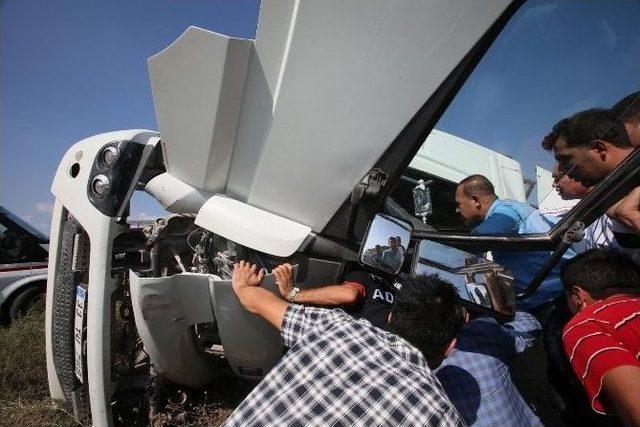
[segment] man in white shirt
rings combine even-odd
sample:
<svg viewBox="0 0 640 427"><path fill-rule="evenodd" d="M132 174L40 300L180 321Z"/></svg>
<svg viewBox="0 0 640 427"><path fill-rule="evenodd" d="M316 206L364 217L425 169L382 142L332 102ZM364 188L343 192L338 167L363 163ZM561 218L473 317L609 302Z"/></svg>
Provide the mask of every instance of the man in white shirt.
<svg viewBox="0 0 640 427"><path fill-rule="evenodd" d="M585 235L583 241L573 247L579 252L583 252L587 250L597 248L604 249L609 248L618 250L620 249L614 237L613 222L606 214L600 217L585 229ZM586 187L579 181L572 179L568 174L559 172L558 168L558 164L555 164L552 176L554 180L553 186L563 200L575 200L575 204L560 215L563 216L576 204L591 191L592 187Z"/></svg>

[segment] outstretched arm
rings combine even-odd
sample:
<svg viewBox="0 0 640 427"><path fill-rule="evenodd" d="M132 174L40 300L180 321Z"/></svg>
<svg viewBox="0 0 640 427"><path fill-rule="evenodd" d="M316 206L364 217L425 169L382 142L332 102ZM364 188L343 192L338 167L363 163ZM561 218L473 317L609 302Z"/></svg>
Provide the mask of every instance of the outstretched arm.
<svg viewBox="0 0 640 427"><path fill-rule="evenodd" d="M263 318L279 330L281 329L283 320L287 306L287 302L273 293L259 286L265 274L262 270L258 271L258 267L245 261L241 261L235 264L232 279L232 285L234 292L245 309Z"/></svg>
<svg viewBox="0 0 640 427"><path fill-rule="evenodd" d="M356 304L364 297L364 290L361 284L346 282L344 284L338 285L329 285L311 289L302 290L297 293L294 299L295 303L325 306L343 306ZM293 276L293 267L289 264L282 264L273 270L279 290L283 298L287 298L294 285Z"/></svg>
<svg viewBox="0 0 640 427"><path fill-rule="evenodd" d="M607 211L607 215L612 218L622 223L633 230L636 233L640 233L640 187L637 187L621 200L612 206Z"/></svg>
<svg viewBox="0 0 640 427"><path fill-rule="evenodd" d="M640 367L636 366L625 365L614 368L605 374L602 383L602 389L605 399L613 408L625 426L631 426L636 427L640 426Z"/></svg>
<svg viewBox="0 0 640 427"><path fill-rule="evenodd" d="M300 291L296 296L295 301L297 303L327 306L343 306L356 304L361 298L361 293L359 289L351 285L348 282L341 285L329 285L322 287Z"/></svg>

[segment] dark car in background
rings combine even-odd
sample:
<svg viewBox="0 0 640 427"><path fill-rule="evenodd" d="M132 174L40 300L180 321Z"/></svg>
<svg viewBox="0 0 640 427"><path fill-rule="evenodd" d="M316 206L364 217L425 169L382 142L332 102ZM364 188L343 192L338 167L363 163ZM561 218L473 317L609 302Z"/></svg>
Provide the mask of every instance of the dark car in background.
<svg viewBox="0 0 640 427"><path fill-rule="evenodd" d="M49 239L42 233L21 219L0 204L0 323L10 323L31 309L44 309L44 297L46 289L48 250Z"/></svg>

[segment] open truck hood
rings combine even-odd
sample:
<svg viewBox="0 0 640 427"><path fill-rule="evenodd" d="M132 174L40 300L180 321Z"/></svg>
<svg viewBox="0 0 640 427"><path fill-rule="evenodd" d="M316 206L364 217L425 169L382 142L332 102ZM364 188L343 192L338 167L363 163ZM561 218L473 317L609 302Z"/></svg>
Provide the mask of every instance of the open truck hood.
<svg viewBox="0 0 640 427"><path fill-rule="evenodd" d="M191 26L171 45L148 60L155 106L169 174L202 192L223 195L303 225L317 232L321 231L361 179L368 173L399 133L509 5L511 0L352 1L334 0L262 0L256 40L235 39Z"/></svg>

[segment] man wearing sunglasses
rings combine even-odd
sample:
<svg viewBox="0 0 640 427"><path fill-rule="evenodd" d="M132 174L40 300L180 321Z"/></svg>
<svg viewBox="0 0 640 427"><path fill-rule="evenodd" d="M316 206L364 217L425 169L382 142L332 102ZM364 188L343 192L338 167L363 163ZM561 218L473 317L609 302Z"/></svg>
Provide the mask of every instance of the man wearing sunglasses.
<svg viewBox="0 0 640 427"><path fill-rule="evenodd" d="M579 181L586 187L596 185L620 164L635 148L630 142L624 123L611 110L591 109L576 114L557 123L543 141L543 147L553 150L559 169L568 176ZM632 258L636 263L640 263L640 208L638 204L640 189L637 189L608 210L607 214L613 219L611 226L617 244L620 250Z"/></svg>
<svg viewBox="0 0 640 427"><path fill-rule="evenodd" d="M618 120L613 111L602 109L591 109L576 114L560 121L554 125L551 133L545 139L542 146L548 146L552 148L560 169L570 177L580 181L586 188L597 184L609 173L617 167L634 149L629 140L624 124Z"/></svg>
<svg viewBox="0 0 640 427"><path fill-rule="evenodd" d="M566 172L560 171L558 162L556 163L552 171L553 187L562 200L567 204L552 212L545 211L543 205L546 199L541 202L539 208L541 213L555 215L561 218L570 210L584 197L591 191L592 187L585 187L581 182L570 177ZM583 252L589 249L600 248L619 249L614 237L612 230L612 220L605 214L585 229L585 235L583 241L573 245L575 252ZM543 148L547 150L551 150L552 146L545 146L543 141Z"/></svg>

